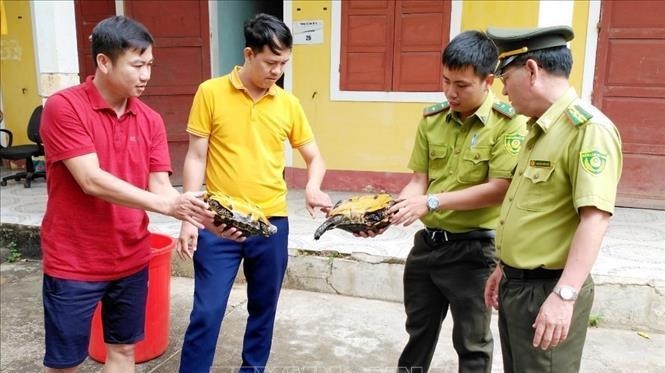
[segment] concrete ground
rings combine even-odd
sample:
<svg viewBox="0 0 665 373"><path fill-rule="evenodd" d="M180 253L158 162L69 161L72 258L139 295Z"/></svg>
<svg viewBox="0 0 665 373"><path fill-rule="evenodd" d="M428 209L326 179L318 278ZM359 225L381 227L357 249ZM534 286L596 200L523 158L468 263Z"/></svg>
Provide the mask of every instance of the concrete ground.
<svg viewBox="0 0 665 373"><path fill-rule="evenodd" d="M400 303L289 289L284 289L279 306L272 352L266 372L295 373L371 373L394 372L396 361L406 339L403 307ZM43 326L41 302L41 273L39 260L0 264L1 335L0 371L8 373L40 372L43 355ZM621 373L625 372L660 373L665 371L665 335L599 327L589 329L581 372L591 373ZM174 276L171 280L170 316L170 336L167 350L160 356L137 366L137 373L160 372L177 372L180 356L180 348L192 303L193 279ZM246 317L245 287L237 283L232 293L218 344L212 372L234 372L240 362L241 346ZM456 359L450 340L451 321L446 319L430 373L457 372ZM492 328L496 339L493 372L501 372L501 357L495 321ZM102 365L88 358L79 371L85 373L102 372Z"/></svg>
<svg viewBox="0 0 665 373"><path fill-rule="evenodd" d="M393 372L396 361L406 339L403 308L401 304L403 263L411 246L413 234L422 227L419 223L409 227L392 227L375 239L361 239L339 230L328 231L316 242L311 235L324 219L321 214L312 219L305 211L302 190L291 190L287 198L290 219L289 262L279 309L269 372L328 373ZM665 211L624 208L617 208L592 273L597 288L592 315L601 327L590 329L581 372L665 372L665 250ZM47 197L43 180L36 180L28 190L20 183L10 182L0 189L0 258L12 256L31 260L0 264L0 372L40 372L43 349L39 231ZM170 337L167 351L158 358L139 365L138 372L177 372L179 352L191 307L193 287L191 262L182 262L174 258L171 283ZM227 316L221 333L213 372L232 372L239 362L246 312L242 272L227 307ZM450 342L451 320L446 320L431 372L456 372L456 360ZM179 233L179 223L173 219L150 213L150 230L175 237ZM101 365L87 360L81 372L101 372ZM498 342L495 347L494 371L502 371ZM331 192L333 201L348 197L351 193ZM0 168L0 176L7 173Z"/></svg>

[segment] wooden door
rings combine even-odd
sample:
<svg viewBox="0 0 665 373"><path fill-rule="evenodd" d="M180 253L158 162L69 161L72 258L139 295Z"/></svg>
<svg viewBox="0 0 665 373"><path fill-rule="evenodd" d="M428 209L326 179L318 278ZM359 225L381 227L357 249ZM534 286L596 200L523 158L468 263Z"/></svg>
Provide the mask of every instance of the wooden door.
<svg viewBox="0 0 665 373"><path fill-rule="evenodd" d="M619 187L617 204L623 206L665 209L665 128L662 120L665 107L665 1L602 1L601 17L593 96L593 103L612 119L619 129L623 141L624 165Z"/></svg>
<svg viewBox="0 0 665 373"><path fill-rule="evenodd" d="M190 107L199 83L211 77L210 60L210 42L208 8L208 2L204 0L124 0L124 14L142 23L149 29L155 40L153 51L155 59L149 84L141 99L163 116L166 125L173 170L172 181L176 186L181 184L184 157L188 146L188 136L185 130ZM95 72L88 38L94 26L103 19L116 14L115 0L76 0L75 4L81 81Z"/></svg>
<svg viewBox="0 0 665 373"><path fill-rule="evenodd" d="M89 38L95 25L105 18L116 15L115 0L75 0L75 9L77 40L79 67L79 73L80 81L84 82L87 77L95 74L95 68L92 55L91 44Z"/></svg>
<svg viewBox="0 0 665 373"><path fill-rule="evenodd" d="M141 22L148 28L155 39L153 54L155 58L151 80L145 92L142 96L142 100L162 115L166 125L173 170L172 181L174 185L181 185L183 164L188 144L188 135L185 131L190 107L198 85L211 76L210 59L210 44L208 2L204 0L136 0L124 2L125 14Z"/></svg>

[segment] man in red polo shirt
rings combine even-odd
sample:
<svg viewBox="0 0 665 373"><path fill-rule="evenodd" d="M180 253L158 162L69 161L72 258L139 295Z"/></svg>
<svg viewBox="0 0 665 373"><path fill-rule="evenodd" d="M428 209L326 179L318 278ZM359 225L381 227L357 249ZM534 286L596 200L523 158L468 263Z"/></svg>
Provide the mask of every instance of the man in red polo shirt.
<svg viewBox="0 0 665 373"><path fill-rule="evenodd" d="M150 235L146 210L164 214L201 226L212 224L212 214L198 195L191 193L181 194L172 187L169 178L171 168L164 124L161 116L138 99L145 89L151 73L153 37L143 25L126 17L118 16L103 20L92 30L91 41L96 72L82 84L58 92L49 98L44 107L41 130L46 155L48 202L41 230L44 278L43 289L45 320L45 372L74 372L87 356L91 321L97 302L102 300L102 316L107 353L105 372L134 372L134 344L143 339L147 289Z"/></svg>

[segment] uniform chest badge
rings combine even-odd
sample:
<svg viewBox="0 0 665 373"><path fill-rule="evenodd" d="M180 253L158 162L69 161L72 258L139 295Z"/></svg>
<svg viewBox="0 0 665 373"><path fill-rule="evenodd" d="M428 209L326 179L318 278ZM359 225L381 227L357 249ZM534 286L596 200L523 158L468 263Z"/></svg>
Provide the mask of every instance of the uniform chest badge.
<svg viewBox="0 0 665 373"><path fill-rule="evenodd" d="M524 142L525 136L518 134L510 134L505 136L504 145L507 151L514 155L518 154L522 144Z"/></svg>
<svg viewBox="0 0 665 373"><path fill-rule="evenodd" d="M529 165L533 167L550 168L551 166L551 162L546 160L530 160Z"/></svg>
<svg viewBox="0 0 665 373"><path fill-rule="evenodd" d="M596 175L602 173L606 165L607 159L607 154L604 154L596 150L585 152L580 152L580 159L583 169L587 172L591 174Z"/></svg>
<svg viewBox="0 0 665 373"><path fill-rule="evenodd" d="M476 146L478 142L478 134L476 133L475 132L472 136L470 143L470 147L472 148Z"/></svg>

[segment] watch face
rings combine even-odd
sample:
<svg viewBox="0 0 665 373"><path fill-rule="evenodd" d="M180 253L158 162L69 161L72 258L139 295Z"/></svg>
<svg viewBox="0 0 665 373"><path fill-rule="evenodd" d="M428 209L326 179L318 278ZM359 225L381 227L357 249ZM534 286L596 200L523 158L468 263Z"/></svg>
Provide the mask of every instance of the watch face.
<svg viewBox="0 0 665 373"><path fill-rule="evenodd" d="M436 197L432 196L429 196L427 200L427 205L430 210L436 209L438 206L438 200Z"/></svg>
<svg viewBox="0 0 665 373"><path fill-rule="evenodd" d="M567 300L572 300L574 297L574 292L572 289L565 287L560 289L559 293L562 299Z"/></svg>

